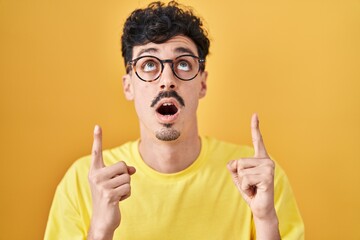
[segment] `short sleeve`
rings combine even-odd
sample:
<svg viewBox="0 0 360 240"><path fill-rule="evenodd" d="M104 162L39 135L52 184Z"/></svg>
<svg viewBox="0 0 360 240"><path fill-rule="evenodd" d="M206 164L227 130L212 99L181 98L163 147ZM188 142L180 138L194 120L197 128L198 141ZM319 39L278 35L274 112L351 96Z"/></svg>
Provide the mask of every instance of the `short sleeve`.
<svg viewBox="0 0 360 240"><path fill-rule="evenodd" d="M83 183L84 179L83 175L88 173L81 174L79 175L77 167L74 164L67 172L62 180L57 187L53 200L49 215L44 240L67 239L86 239L90 219L87 207L90 203L84 203L83 200L88 191L88 184Z"/></svg>
<svg viewBox="0 0 360 240"><path fill-rule="evenodd" d="M274 197L276 210L279 221L279 227L281 238L283 240L304 240L304 225L292 190L288 179L285 173L277 163L275 173L275 182L274 180L275 190Z"/></svg>

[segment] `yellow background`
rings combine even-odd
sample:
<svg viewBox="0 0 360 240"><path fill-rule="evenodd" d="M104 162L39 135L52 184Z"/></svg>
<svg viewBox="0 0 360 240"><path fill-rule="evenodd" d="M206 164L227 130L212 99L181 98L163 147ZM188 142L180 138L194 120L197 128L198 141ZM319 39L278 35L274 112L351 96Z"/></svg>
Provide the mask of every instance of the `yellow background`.
<svg viewBox="0 0 360 240"><path fill-rule="evenodd" d="M360 143L360 2L356 0L303 1L287 0L223 0L190 0L182 2L192 5L206 21L212 42L207 68L209 72L208 95L201 103L199 111L200 133L237 143L251 144L249 124L251 113L258 112L266 145L269 151L285 169L291 181L306 227L306 239L360 239ZM0 130L1 134L0 181L0 239L42 239L54 190L66 170L74 160L90 152L93 126L97 123L102 125L104 132L104 147L109 148L138 137L139 132L136 115L131 102L127 102L122 95L121 78L124 70L119 41L124 20L134 8L146 5L147 1L109 1L79 0L75 1L19 0L0 0L0 101L1 107Z"/></svg>

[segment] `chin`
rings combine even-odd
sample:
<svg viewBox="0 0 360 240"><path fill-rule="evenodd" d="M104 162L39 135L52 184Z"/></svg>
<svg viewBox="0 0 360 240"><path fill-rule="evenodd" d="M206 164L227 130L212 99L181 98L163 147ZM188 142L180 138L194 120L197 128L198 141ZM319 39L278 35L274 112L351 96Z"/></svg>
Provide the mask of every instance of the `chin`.
<svg viewBox="0 0 360 240"><path fill-rule="evenodd" d="M157 131L155 135L158 140L163 141L173 141L177 140L180 136L181 135L179 131L171 127L172 125L171 123L169 127L167 123L166 126L164 124L164 128L163 128L158 131Z"/></svg>

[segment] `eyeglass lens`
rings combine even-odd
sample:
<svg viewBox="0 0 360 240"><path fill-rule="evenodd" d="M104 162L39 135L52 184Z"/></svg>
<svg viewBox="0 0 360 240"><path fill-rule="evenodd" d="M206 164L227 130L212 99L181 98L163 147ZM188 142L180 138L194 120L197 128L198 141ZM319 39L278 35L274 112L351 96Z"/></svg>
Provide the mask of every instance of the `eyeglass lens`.
<svg viewBox="0 0 360 240"><path fill-rule="evenodd" d="M156 79L161 75L162 71L162 64L160 60L154 57L150 56L146 56L137 60L135 65L135 69L137 74L142 80L147 81L152 81ZM199 59L192 56L182 56L177 58L173 62L172 69L177 77L183 80L191 80L196 76L199 71Z"/></svg>

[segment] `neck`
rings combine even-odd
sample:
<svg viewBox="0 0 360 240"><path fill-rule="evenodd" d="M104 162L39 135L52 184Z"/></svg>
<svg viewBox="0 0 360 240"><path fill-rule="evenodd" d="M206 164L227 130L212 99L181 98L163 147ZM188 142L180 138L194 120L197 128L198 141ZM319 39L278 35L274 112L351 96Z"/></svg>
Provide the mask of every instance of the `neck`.
<svg viewBox="0 0 360 240"><path fill-rule="evenodd" d="M162 141L157 139L153 137L146 137L142 135L141 140L139 144L139 150L144 162L152 168L159 172L164 173L175 173L181 171L185 169L189 166L196 160L200 153L201 147L201 142L197 131L193 131L194 134L184 134L184 136L180 136L177 140L171 141Z"/></svg>

